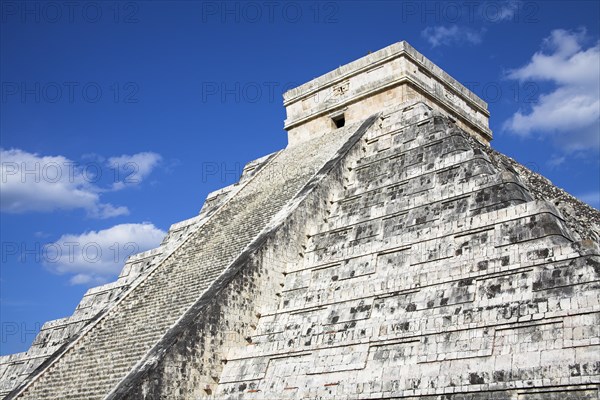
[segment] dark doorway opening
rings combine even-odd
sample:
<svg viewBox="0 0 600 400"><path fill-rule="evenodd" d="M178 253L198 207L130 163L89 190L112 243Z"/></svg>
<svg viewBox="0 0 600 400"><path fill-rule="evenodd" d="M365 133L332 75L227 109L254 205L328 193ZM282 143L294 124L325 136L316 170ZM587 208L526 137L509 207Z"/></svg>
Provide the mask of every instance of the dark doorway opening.
<svg viewBox="0 0 600 400"><path fill-rule="evenodd" d="M344 114L342 114L332 118L332 120L336 128L340 128L344 126L345 124L345 119Z"/></svg>

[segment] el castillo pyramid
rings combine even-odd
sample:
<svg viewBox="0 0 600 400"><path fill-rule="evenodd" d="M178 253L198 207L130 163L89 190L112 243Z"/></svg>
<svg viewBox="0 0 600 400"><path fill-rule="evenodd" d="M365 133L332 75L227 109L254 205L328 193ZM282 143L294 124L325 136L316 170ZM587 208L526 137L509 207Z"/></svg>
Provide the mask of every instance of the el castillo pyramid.
<svg viewBox="0 0 600 400"><path fill-rule="evenodd" d="M287 148L247 164L239 182L210 194L198 216L173 225L159 248L130 257L116 282L90 289L70 317L46 323L28 351L0 359L0 397L7 399L56 400L129 399L496 399L527 400L600 399L600 213L491 147L487 104L406 43L399 42L348 64L285 93Z"/></svg>

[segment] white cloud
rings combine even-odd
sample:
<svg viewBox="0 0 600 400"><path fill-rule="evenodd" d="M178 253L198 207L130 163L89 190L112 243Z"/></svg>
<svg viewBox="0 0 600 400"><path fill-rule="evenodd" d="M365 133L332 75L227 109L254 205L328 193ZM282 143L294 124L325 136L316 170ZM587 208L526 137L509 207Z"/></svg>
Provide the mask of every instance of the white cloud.
<svg viewBox="0 0 600 400"><path fill-rule="evenodd" d="M478 44L482 42L482 37L485 31L484 29L477 31L467 27L460 27L456 25L453 25L449 27L442 26L428 27L421 32L421 36L423 37L434 47L445 45L462 44Z"/></svg>
<svg viewBox="0 0 600 400"><path fill-rule="evenodd" d="M511 0L501 3L499 15L499 20L504 21L514 19L516 14L518 14L519 6L522 3L519 1L512 1Z"/></svg>
<svg viewBox="0 0 600 400"><path fill-rule="evenodd" d="M84 209L89 217L98 218L109 218L128 214L129 210L123 206L117 206L101 201L101 193L110 190L116 190L129 185L137 184L147 177L160 160L160 156L154 153L141 153L130 156L125 155L110 159L108 166L98 163L79 164L63 156L43 156L18 149L7 150L0 148L0 210L7 213L50 212L58 210ZM101 188L99 179L102 175L114 177L112 185L109 189ZM112 168L119 164L118 175L116 171L101 171Z"/></svg>
<svg viewBox="0 0 600 400"><path fill-rule="evenodd" d="M107 163L110 168L115 172L118 179L113 184L113 190L121 189L127 186L137 185L151 173L161 160L161 156L155 153L149 152L144 152L131 155L124 155L117 157L112 157L108 159Z"/></svg>
<svg viewBox="0 0 600 400"><path fill-rule="evenodd" d="M555 169L563 165L566 160L566 156L560 156L554 155L550 157L550 158L546 163L547 166L552 169Z"/></svg>
<svg viewBox="0 0 600 400"><path fill-rule="evenodd" d="M90 216L102 218L128 214L127 207L117 207L100 201L99 191L90 181L85 174L78 170L76 163L62 156L41 156L16 149L10 150L0 149L1 173L0 209L4 212L13 213L23 213L32 211L49 212L59 209L85 209Z"/></svg>
<svg viewBox="0 0 600 400"><path fill-rule="evenodd" d="M421 31L421 36L428 41L432 47L457 45L477 45L482 43L487 27L492 24L510 21L516 22L520 21L532 23L538 21L535 17L535 10L528 7L522 0L496 0L494 1L472 2L458 3L452 2L429 8L423 8L424 17L434 11L436 21L443 20L453 25L444 25L430 26Z"/></svg>
<svg viewBox="0 0 600 400"><path fill-rule="evenodd" d="M523 4L521 1L513 0L508 0L504 1L500 1L484 2L480 4L479 11L484 20L490 22L501 22L515 19L520 17L519 12Z"/></svg>
<svg viewBox="0 0 600 400"><path fill-rule="evenodd" d="M121 270L128 256L156 247L160 244L166 233L150 223L138 223L136 224L120 224L104 230L86 232L78 235L70 234L63 235L55 242L44 246L44 265L55 273L72 275L69 281L73 284L99 284L114 278Z"/></svg>
<svg viewBox="0 0 600 400"><path fill-rule="evenodd" d="M528 136L534 133L550 136L559 147L567 152L600 148L600 42L584 50L585 31L571 32L563 30L554 30L549 37L544 40L541 50L535 53L528 64L522 67L508 72L507 77L521 82L529 80L538 81L548 81L556 85L554 90L539 97L539 101L528 111L518 110L503 126L505 130L523 136Z"/></svg>

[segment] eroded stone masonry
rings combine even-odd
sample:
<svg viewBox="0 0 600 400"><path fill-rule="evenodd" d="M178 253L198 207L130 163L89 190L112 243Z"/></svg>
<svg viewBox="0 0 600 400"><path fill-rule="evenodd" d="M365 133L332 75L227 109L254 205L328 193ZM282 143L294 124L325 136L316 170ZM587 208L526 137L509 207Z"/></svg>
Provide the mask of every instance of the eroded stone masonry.
<svg viewBox="0 0 600 400"><path fill-rule="evenodd" d="M71 317L46 323L28 352L0 358L1 396L7 399L394 399L600 399L600 212L577 200L542 177L489 147L488 105L402 41L333 71L284 94L288 147L248 164L239 182L210 195L198 217L173 225L160 248L129 258L117 282L89 290Z"/></svg>

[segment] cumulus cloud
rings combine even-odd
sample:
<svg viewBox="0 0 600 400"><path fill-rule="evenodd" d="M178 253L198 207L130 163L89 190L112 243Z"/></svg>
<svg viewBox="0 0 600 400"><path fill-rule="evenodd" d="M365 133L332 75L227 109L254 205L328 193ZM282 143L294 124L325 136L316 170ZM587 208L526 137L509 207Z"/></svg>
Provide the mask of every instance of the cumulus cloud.
<svg viewBox="0 0 600 400"><path fill-rule="evenodd" d="M485 31L484 28L478 31L464 26L453 25L449 27L443 26L427 27L421 32L421 36L427 40L432 47L445 46L456 44L479 44L482 42L482 38Z"/></svg>
<svg viewBox="0 0 600 400"><path fill-rule="evenodd" d="M488 12L486 15L492 21L497 18L499 22L500 21L508 21L513 20L518 16L519 8L523 2L519 1L512 0L508 0L503 2L495 2L491 3L499 10L497 11L492 11L496 13L490 16Z"/></svg>
<svg viewBox="0 0 600 400"><path fill-rule="evenodd" d="M529 23L538 22L536 16L537 8L531 3L527 3L520 0L502 0L498 1L468 2L461 3L455 2L439 2L429 5L424 4L419 8L407 7L407 14L411 14L420 9L422 21L433 16L436 22L446 21L449 25L439 25L427 27L421 31L421 36L433 47L459 45L476 45L481 44L488 27L494 24L519 21Z"/></svg>
<svg viewBox="0 0 600 400"><path fill-rule="evenodd" d="M155 153L149 152L145 152L132 155L122 155L118 157L112 157L108 159L107 163L111 169L115 172L118 179L113 184L113 189L121 189L127 186L136 185L146 178L159 163L161 160L161 156Z"/></svg>
<svg viewBox="0 0 600 400"><path fill-rule="evenodd" d="M79 164L63 156L44 156L17 149L8 150L0 148L0 211L8 213L44 212L61 210L84 209L89 217L98 218L108 218L129 214L127 207L101 202L101 194L106 191L120 189L128 185L138 184L147 177L160 160L160 156L154 153L141 153L130 156L123 155L109 160L106 169L119 165L119 169L110 172L116 177L109 188L102 188L99 179L105 166L97 163ZM120 174L122 169L127 174Z"/></svg>
<svg viewBox="0 0 600 400"><path fill-rule="evenodd" d="M106 282L119 274L127 258L132 255L159 246L166 233L150 223L137 223L135 224L120 224L104 230L86 232L81 234L67 234L62 236L56 241L44 246L44 265L55 273L71 275L70 282L74 284L98 284Z"/></svg>
<svg viewBox="0 0 600 400"><path fill-rule="evenodd" d="M534 54L529 63L520 68L508 71L507 78L522 81L552 82L556 87L550 92L541 95L538 102L529 110L519 110L503 124L503 128L512 133L526 137L535 134L551 137L554 142L567 153L591 148L596 150L600 149L600 41L587 48L583 47L585 39L585 31L572 32L564 30L555 30L542 42L542 49Z"/></svg>
<svg viewBox="0 0 600 400"><path fill-rule="evenodd" d="M476 5L476 10L472 13L476 16L481 18L482 22L486 22L497 23L507 21L515 21L522 18L527 22L532 22L535 15L536 9L527 6L523 1L517 0L507 0L497 1L486 1L479 3L467 3L463 5L466 7L470 7ZM468 14L467 10L464 14Z"/></svg>
<svg viewBox="0 0 600 400"><path fill-rule="evenodd" d="M560 156L554 155L550 157L550 158L546 163L547 166L551 169L555 169L561 166L565 163L566 159L566 157L564 156Z"/></svg>

